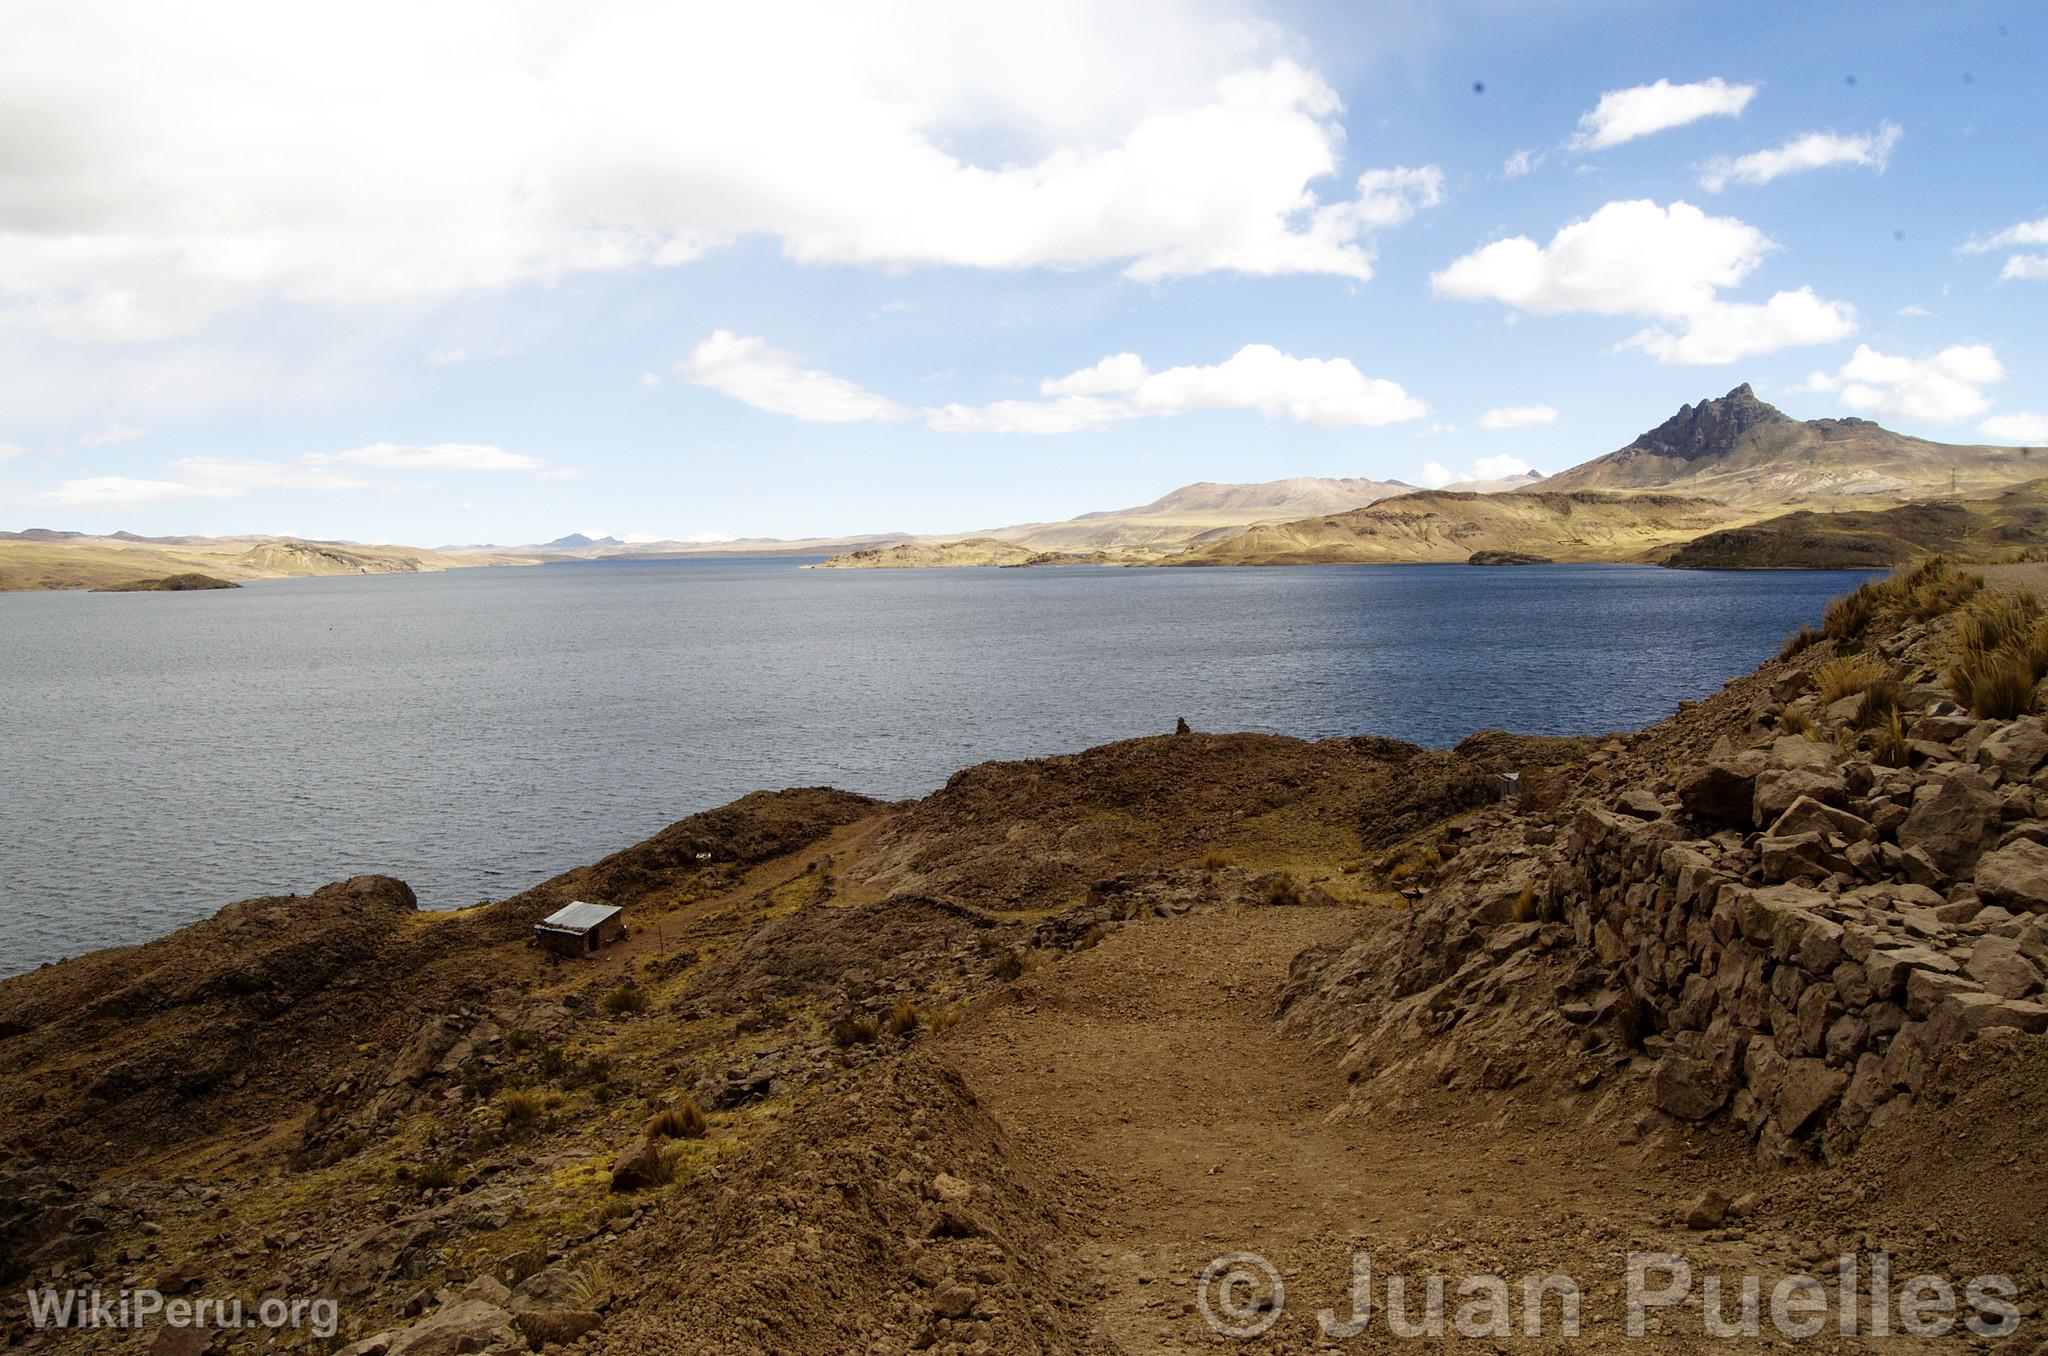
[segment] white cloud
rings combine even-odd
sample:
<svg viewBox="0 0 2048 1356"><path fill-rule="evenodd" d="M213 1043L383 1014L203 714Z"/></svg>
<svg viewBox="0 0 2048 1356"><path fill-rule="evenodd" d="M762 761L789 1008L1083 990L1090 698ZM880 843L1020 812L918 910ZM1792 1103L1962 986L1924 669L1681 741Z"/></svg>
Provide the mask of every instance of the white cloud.
<svg viewBox="0 0 2048 1356"><path fill-rule="evenodd" d="M1417 432L1415 436L1419 438L1426 438L1444 436L1457 432L1457 426L1446 422L1437 421L1431 423Z"/></svg>
<svg viewBox="0 0 2048 1356"><path fill-rule="evenodd" d="M1973 237L1960 248L1966 253L1984 253L2017 246L2048 245L2048 216L2032 221L2022 222L1987 236Z"/></svg>
<svg viewBox="0 0 2048 1356"><path fill-rule="evenodd" d="M1560 413L1553 407L1539 404L1496 408L1486 411L1478 421L1480 429L1501 430L1550 425L1557 422Z"/></svg>
<svg viewBox="0 0 2048 1356"><path fill-rule="evenodd" d="M1709 192L1721 192L1729 183L1764 184L1785 175L1838 165L1863 166L1883 173L1903 132L1898 125L1885 121L1875 133L1845 136L1827 132L1815 132L1796 137L1777 147L1737 157L1716 157L1700 167L1699 181Z"/></svg>
<svg viewBox="0 0 2048 1356"><path fill-rule="evenodd" d="M1683 201L1666 208L1647 200L1609 202L1588 218L1561 227L1546 247L1523 235L1498 241L1455 260L1430 279L1436 295L1468 300L1492 299L1532 314L1640 315L1683 323L1679 333L1655 326L1625 341L1669 364L1720 363L1796 345L1831 341L1855 332L1854 310L1847 303L1824 301L1807 288L1778 293L1762 304L1727 302L1718 293L1743 281L1774 246L1761 231L1733 217L1714 217Z"/></svg>
<svg viewBox="0 0 2048 1356"><path fill-rule="evenodd" d="M1542 164L1546 156L1544 152L1522 149L1518 149L1510 155L1504 163L1502 172L1506 178L1516 178L1523 177L1531 173Z"/></svg>
<svg viewBox="0 0 2048 1356"><path fill-rule="evenodd" d="M460 364L469 360L470 355L466 349L457 347L431 350L426 356L425 361L429 366L441 367Z"/></svg>
<svg viewBox="0 0 2048 1356"><path fill-rule="evenodd" d="M1511 456L1503 455L1479 459L1469 472L1458 472L1438 461L1426 461L1418 477L1419 483L1430 489L1454 488L1463 484L1496 481L1527 474L1534 469L1527 461Z"/></svg>
<svg viewBox="0 0 2048 1356"><path fill-rule="evenodd" d="M1897 315L1903 318L1925 318L1932 314L1929 310L1921 306L1909 305L1899 308Z"/></svg>
<svg viewBox="0 0 2048 1356"><path fill-rule="evenodd" d="M1718 77L1702 82L1674 85L1664 78L1652 84L1604 93L1595 108L1580 118L1579 132L1566 144L1577 150L1600 150L1712 116L1738 117L1757 92L1754 85L1730 84Z"/></svg>
<svg viewBox="0 0 2048 1356"><path fill-rule="evenodd" d="M1981 388L2003 380L2007 372L1989 344L1951 346L1928 358L1910 358L1885 354L1860 344L1848 362L1835 372L1814 371L1803 389L1837 394L1843 404L1857 411L1888 417L1938 423L1960 422L1986 413L1993 401Z"/></svg>
<svg viewBox="0 0 2048 1356"><path fill-rule="evenodd" d="M2016 254L2008 257L2001 273L2001 280L2048 281L2048 255L2032 255Z"/></svg>
<svg viewBox="0 0 2048 1356"><path fill-rule="evenodd" d="M1625 344L1643 350L1666 364L1719 364L1791 347L1829 342L1848 337L1856 331L1855 312L1847 303L1825 301L1814 294L1809 286L1775 294L1764 304L1720 302L1688 318L1684 332L1676 334L1657 326L1631 337Z"/></svg>
<svg viewBox="0 0 2048 1356"><path fill-rule="evenodd" d="M791 355L769 348L764 340L719 331L678 367L685 377L760 409L815 421L898 420L920 416L935 431L1054 434L1099 428L1133 418L1170 416L1199 409L1248 409L1320 427L1372 426L1423 417L1428 407L1390 379L1368 377L1347 359L1297 358L1266 344L1249 344L1219 364L1179 366L1153 372L1136 353L1117 353L1065 376L1040 381L1041 400L1012 399L978 406L955 402L920 409L902 405L824 372L801 368Z"/></svg>
<svg viewBox="0 0 2048 1356"><path fill-rule="evenodd" d="M6 227L0 231L0 321L89 339L140 340L191 332L224 310L271 300L351 305L551 282L595 271L680 264L749 237L769 236L799 262L1001 269L1114 266L1141 280L1217 270L1371 276L1372 235L1441 195L1435 169L1372 170L1347 188L1333 181L1347 154L1339 97L1320 75L1288 58L1289 36L1228 4L1112 7L1062 0L1027 6L891 5L423 6L380 0L330 10L222 0L199 19L167 8L78 0L32 5L10 17L0 76L8 101L0 161L9 164Z"/></svg>
<svg viewBox="0 0 2048 1356"><path fill-rule="evenodd" d="M138 440L146 434L144 430L111 420L98 431L80 436L78 441L81 447L92 448L120 445Z"/></svg>
<svg viewBox="0 0 2048 1356"><path fill-rule="evenodd" d="M2048 416L2024 411L1987 418L1977 426L1980 431L1994 438L2018 445L2037 445L2048 444Z"/></svg>
<svg viewBox="0 0 2048 1356"><path fill-rule="evenodd" d="M677 373L690 382L715 389L753 407L808 422L850 422L903 419L915 412L828 373L802 367L794 354L770 348L764 340L720 329L694 348L689 356L677 365Z"/></svg>
<svg viewBox="0 0 2048 1356"><path fill-rule="evenodd" d="M308 466L341 463L391 470L429 470L506 471L539 469L545 465L541 460L488 445L446 443L417 446L381 442L337 453L310 453L301 458Z"/></svg>
<svg viewBox="0 0 2048 1356"><path fill-rule="evenodd" d="M15 444L0 442L0 462L12 460L26 455L28 449Z"/></svg>
<svg viewBox="0 0 2048 1356"><path fill-rule="evenodd" d="M23 501L60 508L105 509L192 500L237 498L253 490L340 491L364 488L368 483L332 470L286 464L197 457L175 460L167 468L172 478L142 478L110 475L67 479L49 490L24 496Z"/></svg>

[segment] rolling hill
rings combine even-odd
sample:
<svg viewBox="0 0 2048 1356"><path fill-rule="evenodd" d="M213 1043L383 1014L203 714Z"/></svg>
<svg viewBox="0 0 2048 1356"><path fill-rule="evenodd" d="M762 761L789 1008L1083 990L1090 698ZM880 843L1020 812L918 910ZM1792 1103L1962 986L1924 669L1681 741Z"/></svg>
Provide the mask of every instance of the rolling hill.
<svg viewBox="0 0 2048 1356"><path fill-rule="evenodd" d="M1532 491L1487 495L1448 491L1426 491L1389 499L1346 513L1249 528L1237 536L1191 550L1161 563L1176 565L1242 565L1463 562L1479 551L1509 552L1578 561L1643 560L1652 552L1739 520L1741 514L1718 501L1679 495Z"/></svg>
<svg viewBox="0 0 2048 1356"><path fill-rule="evenodd" d="M1821 512L1797 511L1746 526L1710 532L1671 551L1662 563L1684 568L1887 568L1929 554L1947 554L1975 560L1996 560L2026 548L2048 545L2048 479L2031 481L1984 500L1943 499L1911 503L1881 510Z"/></svg>

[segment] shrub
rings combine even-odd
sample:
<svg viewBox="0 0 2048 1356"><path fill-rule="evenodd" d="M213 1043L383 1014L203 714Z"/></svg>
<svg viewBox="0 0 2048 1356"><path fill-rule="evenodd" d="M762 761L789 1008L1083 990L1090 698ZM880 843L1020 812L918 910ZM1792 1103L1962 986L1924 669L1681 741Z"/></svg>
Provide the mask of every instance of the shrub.
<svg viewBox="0 0 2048 1356"><path fill-rule="evenodd" d="M1822 705L1829 705L1845 697L1865 692L1870 686L1884 678L1885 671L1881 664L1866 658L1833 658L1821 665L1815 673L1816 685Z"/></svg>
<svg viewBox="0 0 2048 1356"><path fill-rule="evenodd" d="M1906 767L1909 760L1910 748L1901 711L1895 706L1876 724L1871 735L1871 753L1874 761L1887 767Z"/></svg>
<svg viewBox="0 0 2048 1356"><path fill-rule="evenodd" d="M1989 651L2003 648L2021 652L2031 647L2035 625L2041 614L2040 604L2033 594L2024 591L2011 595L1978 594L1962 612L1957 621L1957 641L1964 650Z"/></svg>
<svg viewBox="0 0 2048 1356"><path fill-rule="evenodd" d="M558 1077L566 1071L569 1066L568 1058L560 1047L551 1045L543 1049L538 1059L537 1068L542 1076L550 1079Z"/></svg>
<svg viewBox="0 0 2048 1356"><path fill-rule="evenodd" d="M1984 652L1965 650L1949 671L1949 686L1956 699L1980 719L2011 719L2035 710L2036 679L2027 660L2007 650Z"/></svg>
<svg viewBox="0 0 2048 1356"><path fill-rule="evenodd" d="M702 1108L692 1099L678 1106L665 1108L655 1114L645 1125L645 1134L651 1139L696 1139L704 1137L708 1131L708 1120Z"/></svg>
<svg viewBox="0 0 2048 1356"><path fill-rule="evenodd" d="M441 1190L453 1187L467 1175L451 1160L442 1159L433 1161L409 1170L409 1176L412 1184L422 1190ZM407 1170L401 1169L402 1175Z"/></svg>
<svg viewBox="0 0 2048 1356"><path fill-rule="evenodd" d="M1268 878L1260 889L1264 904L1275 906L1297 906L1303 902L1301 891L1292 878L1282 873Z"/></svg>
<svg viewBox="0 0 2048 1356"><path fill-rule="evenodd" d="M1034 967L1034 960L1026 953L1014 948L1005 950L995 961L990 972L993 977L1002 982L1015 981Z"/></svg>
<svg viewBox="0 0 2048 1356"><path fill-rule="evenodd" d="M563 1082L566 1088L579 1088L589 1086L601 1087L609 1084L611 1078L608 1059L601 1055L589 1055L569 1071Z"/></svg>
<svg viewBox="0 0 2048 1356"><path fill-rule="evenodd" d="M859 1016L841 1019L833 1024L832 1033L834 1044L843 1049L871 1043L877 1039L881 1029L880 1023L873 1016Z"/></svg>
<svg viewBox="0 0 2048 1356"><path fill-rule="evenodd" d="M915 1031L919 1025L919 1015L916 1008L908 1002L904 1002L892 1009L886 1020L886 1028L891 1035L904 1036Z"/></svg>
<svg viewBox="0 0 2048 1356"><path fill-rule="evenodd" d="M1883 586L1886 594L1895 601L1908 616L1921 621L1927 621L1952 611L1983 588L1983 577L1958 571L1945 557L1929 557L1903 575L1896 576Z"/></svg>
<svg viewBox="0 0 2048 1356"><path fill-rule="evenodd" d="M1879 597L1876 588L1867 581L1850 593L1837 599L1829 605L1824 614L1822 632L1825 637L1839 642L1858 638L1877 614Z"/></svg>
<svg viewBox="0 0 2048 1356"><path fill-rule="evenodd" d="M1822 632L1810 626L1803 626L1788 637L1777 656L1781 661L1790 660L1825 638Z"/></svg>
<svg viewBox="0 0 2048 1356"><path fill-rule="evenodd" d="M1890 677L1883 677L1872 683L1863 690L1862 699L1857 708L1853 722L1857 729L1871 729L1877 727L1890 718L1898 715L1903 694L1899 681Z"/></svg>
<svg viewBox="0 0 2048 1356"><path fill-rule="evenodd" d="M646 1010L647 1000L645 992L630 984L624 984L603 995L600 1004L602 1010L611 1015L636 1014Z"/></svg>
<svg viewBox="0 0 2048 1356"><path fill-rule="evenodd" d="M536 1124L546 1109L546 1099L538 1093L528 1090L512 1090L504 1093L499 1100L499 1107L504 1125L510 1128L527 1128Z"/></svg>

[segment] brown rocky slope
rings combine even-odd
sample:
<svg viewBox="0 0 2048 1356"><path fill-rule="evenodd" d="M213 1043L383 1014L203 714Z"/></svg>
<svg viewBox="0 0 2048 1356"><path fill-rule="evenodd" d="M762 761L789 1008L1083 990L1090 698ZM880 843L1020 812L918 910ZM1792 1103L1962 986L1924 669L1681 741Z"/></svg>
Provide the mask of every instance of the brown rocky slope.
<svg viewBox="0 0 2048 1356"><path fill-rule="evenodd" d="M1684 1252L1703 1270L1791 1275L1841 1251L1895 1253L1897 1271L2018 1276L2022 1340L2039 1324L2048 1257L2045 951L2048 736L2035 716L1982 716L1953 702L1944 674L1966 634L1982 667L2032 655L2031 624L1938 569L1842 603L1824 635L1639 734L1561 741L1485 733L1448 752L1377 741L1180 734L965 772L924 801L890 806L823 789L754 796L501 904L425 916L397 881L363 878L303 898L250 901L163 941L55 965L0 984L0 1252L13 1282L337 1297L344 1321L332 1342L285 1331L280 1344L400 1356L434 1351L1071 1352L1214 1350L1193 1280L1217 1253L1251 1248L1287 1272L1288 1300L1259 1349L1310 1350L1319 1305L1342 1304L1353 1250L1370 1247L1383 1272L1566 1270L1585 1282L1589 1349L1633 1349L1620 1330L1619 1259L1630 1248ZM583 961L553 962L521 941L533 919L578 896L626 904L633 936ZM1665 1314L1652 1350L1712 1350L1695 1305ZM42 1334L49 1349L98 1349L99 1334Z"/></svg>

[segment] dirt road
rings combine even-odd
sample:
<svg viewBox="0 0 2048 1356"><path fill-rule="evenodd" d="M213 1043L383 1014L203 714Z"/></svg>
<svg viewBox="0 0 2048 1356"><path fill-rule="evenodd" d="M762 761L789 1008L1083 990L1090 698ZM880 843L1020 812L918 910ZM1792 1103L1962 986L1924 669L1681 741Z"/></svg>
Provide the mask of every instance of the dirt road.
<svg viewBox="0 0 2048 1356"><path fill-rule="evenodd" d="M1422 1090L1375 1107L1349 1110L1337 1070L1273 1022L1274 997L1292 959L1303 947L1339 936L1359 921L1354 909L1266 908L1131 923L1094 949L1021 982L1013 1002L989 1006L954 1032L945 1051L1027 1154L1085 1171L1101 1195L1101 1221L1094 1233L1095 1319L1100 1335L1127 1352L1212 1350L1236 1344L1215 1331L1197 1304L1197 1275L1219 1254L1248 1251L1272 1262L1286 1290L1281 1312L1254 1350L1320 1350L1319 1308L1348 1318L1353 1253L1369 1250L1374 1263L1372 1326L1342 1347L1367 1350L1391 1341L1385 1277L1405 1276L1408 1320L1423 1322L1427 1275L1450 1276L1441 1322L1455 1343L1459 1278L1476 1272L1499 1274L1511 1285L1513 1333L1522 1338L1525 1275L1566 1271L1582 1287L1582 1338L1558 1349L1622 1347L1626 1256L1631 1249L1684 1253L1699 1273L1800 1272L1815 1244L1782 1233L1688 1232L1681 1221L1685 1203L1709 1183L1746 1189L1748 1166L1706 1148L1649 1169L1640 1149L1583 1132L1581 1107L1537 1097ZM1697 1314L1667 1319L1671 1334L1628 1349L1693 1350ZM1549 1299L1542 1334L1561 1333L1559 1303Z"/></svg>

